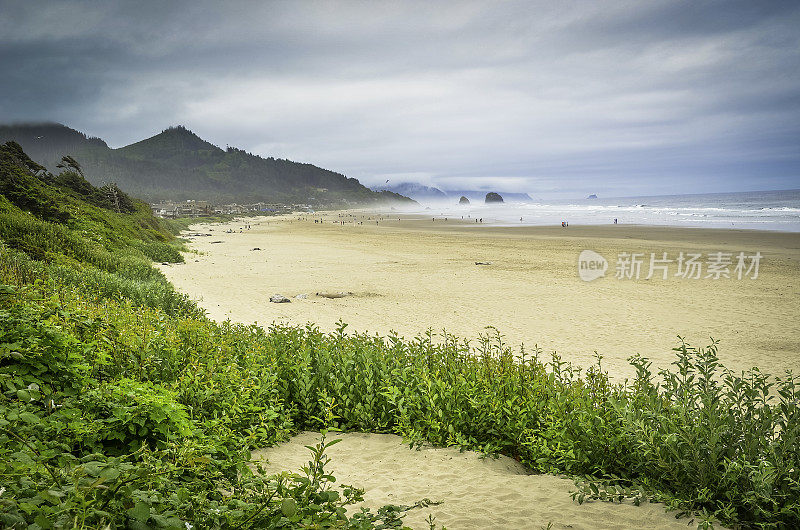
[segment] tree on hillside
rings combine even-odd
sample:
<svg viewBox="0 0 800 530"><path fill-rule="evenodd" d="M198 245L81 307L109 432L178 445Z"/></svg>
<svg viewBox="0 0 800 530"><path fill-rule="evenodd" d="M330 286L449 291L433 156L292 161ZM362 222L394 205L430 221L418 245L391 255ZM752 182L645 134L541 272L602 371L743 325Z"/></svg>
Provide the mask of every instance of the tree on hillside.
<svg viewBox="0 0 800 530"><path fill-rule="evenodd" d="M119 188L114 182L105 184L99 188L100 193L104 196L107 202L108 206L103 206L114 210L118 213L130 213L135 211L135 206L130 197Z"/></svg>
<svg viewBox="0 0 800 530"><path fill-rule="evenodd" d="M20 164L25 166L30 172L37 176L41 176L41 174L46 172L46 168L34 161L26 154L18 143L14 141L9 141L4 144L4 150L6 154L10 156Z"/></svg>
<svg viewBox="0 0 800 530"><path fill-rule="evenodd" d="M61 160L61 162L55 166L62 169L67 169L72 170L78 173L81 177L85 177L84 176L82 169L79 163L72 157L68 155L64 155Z"/></svg>

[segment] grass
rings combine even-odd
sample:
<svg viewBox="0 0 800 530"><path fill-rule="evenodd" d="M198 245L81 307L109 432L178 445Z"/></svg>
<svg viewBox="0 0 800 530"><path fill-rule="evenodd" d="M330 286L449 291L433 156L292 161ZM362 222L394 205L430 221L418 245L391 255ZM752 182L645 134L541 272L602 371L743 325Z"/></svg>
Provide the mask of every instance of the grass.
<svg viewBox="0 0 800 530"><path fill-rule="evenodd" d="M716 342L699 349L679 341L671 370L653 374L646 358L630 358L638 374L632 382L611 383L599 359L585 371L539 351L512 352L494 331L486 334L472 347L450 335L436 341L430 333L411 340L347 333L346 324L326 335L312 325L259 327L210 322L194 304L175 291L149 262L167 257L177 247L166 226L141 211L121 215L75 201L67 222L46 221L0 198L0 492L0 524L12 528L189 528L393 528L401 526L404 507L390 506L348 517L344 509L362 497L360 489L335 485L325 469L327 440L315 448L302 473L269 477L249 469L249 450L282 441L300 429L387 432L403 435L412 446L423 442L512 456L535 472L563 473L576 477L575 501L595 499L617 502L663 501L678 513L691 514L700 527L721 523L744 528L795 528L800 526L800 389L791 374L772 377L757 370L736 374L719 365Z"/></svg>

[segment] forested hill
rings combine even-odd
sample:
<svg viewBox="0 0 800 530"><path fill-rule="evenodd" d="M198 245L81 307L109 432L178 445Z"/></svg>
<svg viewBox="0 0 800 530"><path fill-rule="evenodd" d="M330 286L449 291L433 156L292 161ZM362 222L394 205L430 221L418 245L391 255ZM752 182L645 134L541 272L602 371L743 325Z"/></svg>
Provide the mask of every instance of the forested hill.
<svg viewBox="0 0 800 530"><path fill-rule="evenodd" d="M216 202L281 202L321 204L367 204L385 201L411 201L406 197L390 192L375 192L364 186L356 179L308 164L273 158L263 158L232 147L224 150L202 139L182 126L168 128L158 135L118 149L111 149L101 138L91 137L60 124L33 124L0 125L0 143L12 140L18 142L29 155L53 171L63 156L69 155L80 163L87 180L98 186L112 181L123 190L150 201L195 199Z"/></svg>

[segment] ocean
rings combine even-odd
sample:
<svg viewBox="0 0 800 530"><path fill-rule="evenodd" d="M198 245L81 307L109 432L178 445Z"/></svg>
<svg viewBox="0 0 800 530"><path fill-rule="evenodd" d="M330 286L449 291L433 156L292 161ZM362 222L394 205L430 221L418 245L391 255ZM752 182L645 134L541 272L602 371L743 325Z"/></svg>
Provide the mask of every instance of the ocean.
<svg viewBox="0 0 800 530"><path fill-rule="evenodd" d="M749 229L800 232L800 190L744 192L566 200L542 200L531 202L508 202L501 204L485 204L476 201L464 206L448 202L426 203L422 200L420 206L411 212L440 217L483 219L483 225L490 224L495 226L544 225L560 225L562 221L575 225L587 225L612 224L616 217L618 224L632 224L689 227Z"/></svg>

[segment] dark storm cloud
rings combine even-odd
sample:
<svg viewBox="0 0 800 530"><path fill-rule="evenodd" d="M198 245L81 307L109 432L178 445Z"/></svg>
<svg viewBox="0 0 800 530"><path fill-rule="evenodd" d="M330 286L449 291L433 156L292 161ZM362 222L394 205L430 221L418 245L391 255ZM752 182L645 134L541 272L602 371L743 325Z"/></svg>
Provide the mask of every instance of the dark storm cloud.
<svg viewBox="0 0 800 530"><path fill-rule="evenodd" d="M542 194L583 195L586 190L607 195L800 187L800 7L795 3L765 2L503 2L384 2L0 2L0 94L0 120L56 120L121 146L181 122L215 143L236 145L260 154L308 161L346 173L368 183L409 179L458 188L493 186Z"/></svg>

